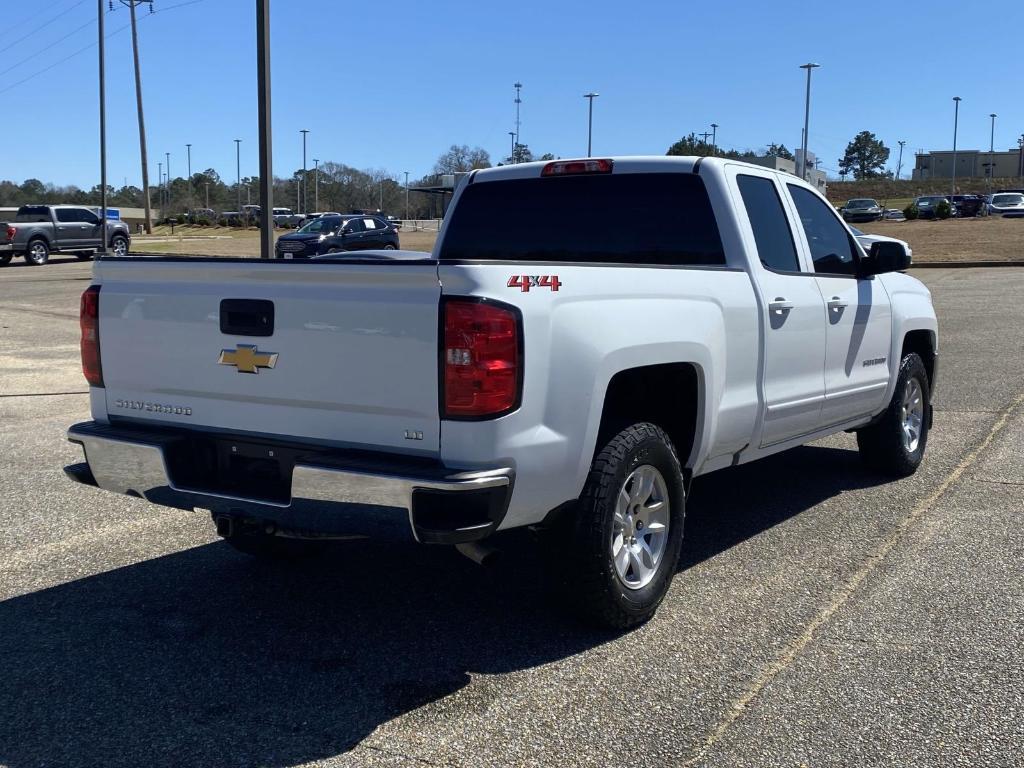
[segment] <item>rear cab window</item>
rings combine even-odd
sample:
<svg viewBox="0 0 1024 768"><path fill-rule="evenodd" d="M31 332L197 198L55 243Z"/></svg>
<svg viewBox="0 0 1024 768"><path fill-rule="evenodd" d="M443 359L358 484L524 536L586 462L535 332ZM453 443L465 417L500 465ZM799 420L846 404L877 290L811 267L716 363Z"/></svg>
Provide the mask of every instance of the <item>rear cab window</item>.
<svg viewBox="0 0 1024 768"><path fill-rule="evenodd" d="M575 263L677 266L721 266L727 263L717 224L703 180L693 173L617 173L471 182L463 191L448 223L439 256L444 261L549 261Z"/></svg>
<svg viewBox="0 0 1024 768"><path fill-rule="evenodd" d="M50 222L51 218L49 210L46 206L22 206L17 212L13 221L20 223L29 223Z"/></svg>

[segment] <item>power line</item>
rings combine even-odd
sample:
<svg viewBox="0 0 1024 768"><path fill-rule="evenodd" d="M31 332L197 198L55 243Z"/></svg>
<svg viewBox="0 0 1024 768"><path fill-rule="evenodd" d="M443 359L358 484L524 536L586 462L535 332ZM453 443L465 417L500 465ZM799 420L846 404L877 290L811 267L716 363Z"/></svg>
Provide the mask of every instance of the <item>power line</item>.
<svg viewBox="0 0 1024 768"><path fill-rule="evenodd" d="M3 48L0 48L0 54L17 45L27 39L31 37L39 31L62 18L66 13L83 4L86 0L78 0L74 5L60 12L55 16L43 24L35 28L21 37L16 39Z"/></svg>
<svg viewBox="0 0 1024 768"><path fill-rule="evenodd" d="M94 42L79 49L65 57L38 71L0 90L0 95L9 91L51 70L63 63L97 46L99 42ZM188 0L184 2L158 10L141 18L144 19L162 12L198 3L205 0ZM109 39L124 31L130 27L129 23L106 35L104 39ZM80 0L79 5L86 0Z"/></svg>
<svg viewBox="0 0 1024 768"><path fill-rule="evenodd" d="M40 55L52 49L59 43L84 29L93 25L95 21L91 19L84 24L68 33L62 37L54 41L49 45L44 48L35 51L23 59L8 67L7 69L0 71L1 76L17 68L23 64L36 58Z"/></svg>

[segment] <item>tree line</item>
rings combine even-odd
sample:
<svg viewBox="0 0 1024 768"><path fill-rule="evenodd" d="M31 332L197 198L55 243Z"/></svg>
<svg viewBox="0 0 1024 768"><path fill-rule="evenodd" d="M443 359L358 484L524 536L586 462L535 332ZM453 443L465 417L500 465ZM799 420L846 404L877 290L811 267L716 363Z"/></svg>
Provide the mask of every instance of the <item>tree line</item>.
<svg viewBox="0 0 1024 768"><path fill-rule="evenodd" d="M383 169L360 169L338 162L325 162L305 173L308 183L303 187L303 169L297 169L290 176L274 178L274 206L306 211L347 211L355 209L380 210L385 213L405 217L407 201L410 218L431 218L443 214L440 196L415 191L419 187L435 187L441 184L442 177L492 166L490 154L480 147L454 144L438 156L431 172L419 178L409 178L410 192L407 199L404 181ZM259 176L246 176L239 182L223 179L215 169L209 168L187 178L179 177L162 186L150 186L150 197L153 208L171 215L198 208L211 208L218 212L236 210L242 205L259 203ZM9 180L0 181L0 207L15 207L28 204L73 204L95 206L101 205L101 188L98 184L87 190L74 185L58 185L31 178L19 184ZM107 185L109 207L144 208L143 190L137 186L127 185L117 188ZM549 152L535 157L527 145L517 143L512 152L497 165L555 159Z"/></svg>

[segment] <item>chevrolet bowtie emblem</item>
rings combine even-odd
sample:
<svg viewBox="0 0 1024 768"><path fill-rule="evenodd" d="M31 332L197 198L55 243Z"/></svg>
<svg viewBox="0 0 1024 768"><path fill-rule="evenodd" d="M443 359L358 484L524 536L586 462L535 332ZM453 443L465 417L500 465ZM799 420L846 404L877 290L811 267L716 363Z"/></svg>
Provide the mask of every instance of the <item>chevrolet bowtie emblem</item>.
<svg viewBox="0 0 1024 768"><path fill-rule="evenodd" d="M228 349L222 350L218 360L218 364L235 366L238 372L244 373L257 374L260 368L274 369L278 358L278 353L259 352L256 345L248 345L238 344L234 350Z"/></svg>

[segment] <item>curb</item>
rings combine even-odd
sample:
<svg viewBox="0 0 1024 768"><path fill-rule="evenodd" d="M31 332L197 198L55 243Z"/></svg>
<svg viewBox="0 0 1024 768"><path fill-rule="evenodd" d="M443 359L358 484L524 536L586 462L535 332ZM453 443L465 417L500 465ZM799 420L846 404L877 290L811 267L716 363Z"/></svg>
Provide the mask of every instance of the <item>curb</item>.
<svg viewBox="0 0 1024 768"><path fill-rule="evenodd" d="M1000 267L1024 267L1024 259L1016 259L1014 260L996 260L974 261L954 261L912 262L911 269L920 268L977 268Z"/></svg>

